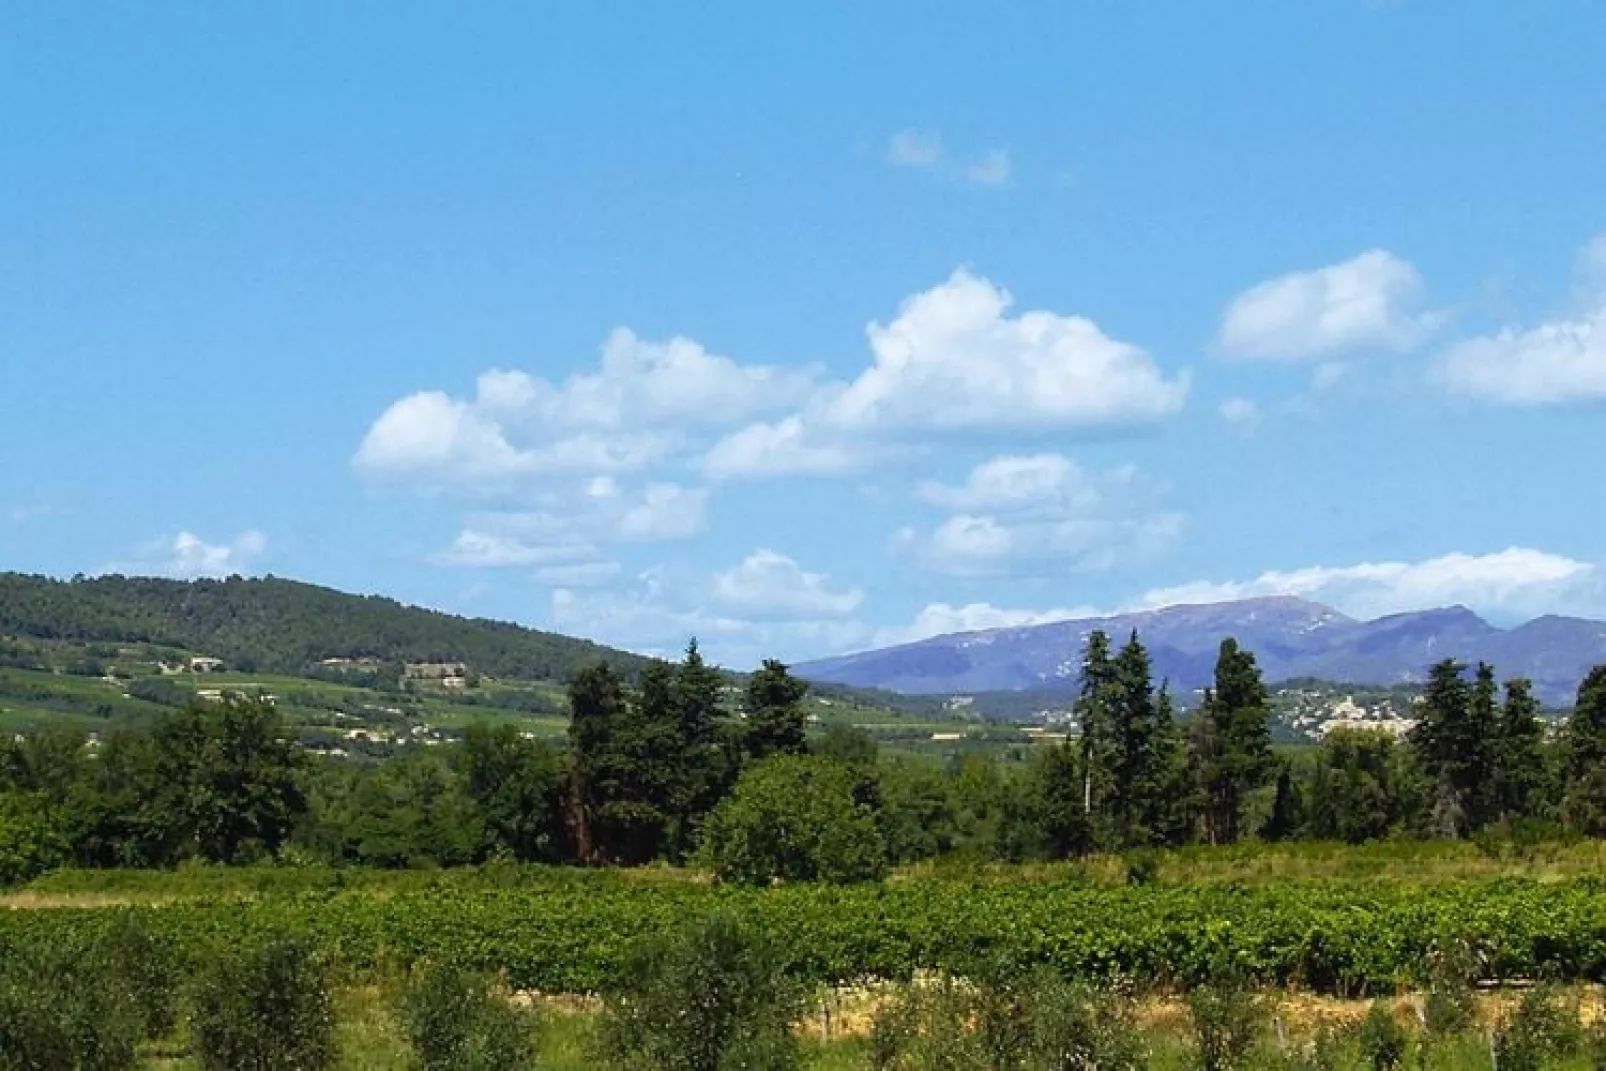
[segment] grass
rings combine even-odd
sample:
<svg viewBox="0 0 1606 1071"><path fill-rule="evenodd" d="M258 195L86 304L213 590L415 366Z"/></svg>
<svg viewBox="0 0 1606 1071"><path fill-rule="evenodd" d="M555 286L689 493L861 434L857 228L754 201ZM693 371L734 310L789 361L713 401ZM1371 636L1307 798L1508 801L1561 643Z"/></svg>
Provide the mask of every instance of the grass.
<svg viewBox="0 0 1606 1071"><path fill-rule="evenodd" d="M412 1071L416 1066L406 1039L392 1013L393 983L353 985L336 993L341 1071ZM1291 1056L1308 1048L1321 1025L1358 1021L1368 1006L1363 1002L1320 1000L1306 996L1281 994L1273 1004L1273 1014L1282 1019L1289 1048L1285 1052L1270 1024L1262 1031L1257 1058L1244 1071L1289 1067ZM1454 1037L1427 1042L1415 1027L1408 997L1396 1000L1396 1015L1412 1034L1405 1066L1433 1071L1493 1071L1486 1026L1512 998L1484 997L1483 1024ZM543 1071L590 1071L598 1066L593 1047L600 1019L595 1011L575 1011L572 1004L558 1003L544 1010L536 1066ZM1147 1002L1139 1016L1150 1055L1148 1066L1159 1071L1191 1071L1195 1066L1189 1023L1177 999ZM812 1071L869 1071L871 1063L866 1016L850 1034L824 1039L805 1035L803 1046L804 1067ZM195 1071L182 1030L175 1037L143 1047L140 1067L170 1071ZM1595 1066L1586 1052L1556 1058L1544 1066L1559 1071L1588 1071ZM1354 1051L1338 1065L1347 1070L1360 1071L1367 1066ZM1585 999L1586 1013L1594 1008L1592 992Z"/></svg>

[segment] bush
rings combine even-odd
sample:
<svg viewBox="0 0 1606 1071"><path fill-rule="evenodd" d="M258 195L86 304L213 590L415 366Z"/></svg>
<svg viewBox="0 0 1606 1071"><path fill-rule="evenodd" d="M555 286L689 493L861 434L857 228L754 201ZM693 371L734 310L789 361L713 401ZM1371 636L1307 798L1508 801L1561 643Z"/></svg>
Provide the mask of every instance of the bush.
<svg viewBox="0 0 1606 1071"><path fill-rule="evenodd" d="M1367 1015L1357 1029L1359 1047L1368 1067L1375 1071L1394 1071L1403 1065L1409 1040L1404 1029L1395 1018L1387 1004L1380 1000L1373 1003Z"/></svg>
<svg viewBox="0 0 1606 1071"><path fill-rule="evenodd" d="M874 812L855 798L860 778L851 768L823 757L784 755L762 761L741 775L731 795L717 804L702 829L701 859L723 881L763 885L779 880L845 883L876 880L886 871L885 849Z"/></svg>
<svg viewBox="0 0 1606 1071"><path fill-rule="evenodd" d="M981 1032L973 1028L981 1010L976 990L947 974L927 979L918 979L903 987L895 998L882 1006L875 1016L870 1037L871 1065L877 1071L986 1071L991 1066ZM999 1047L997 1018L990 1023L993 1047Z"/></svg>
<svg viewBox="0 0 1606 1071"><path fill-rule="evenodd" d="M998 1068L1017 1068L1026 1071L1130 1071L1147 1066L1147 1054L1129 999L1117 992L1099 992L1083 984L1068 982L1052 970L1041 970L1021 979L978 985L945 975L909 985L877 1015L872 1032L872 1065L880 1071L991 1071Z"/></svg>
<svg viewBox="0 0 1606 1071"><path fill-rule="evenodd" d="M1424 1027L1431 1038L1442 1038L1466 1031L1476 1020L1476 1007L1473 997L1473 984L1478 974L1478 959L1470 941L1453 941L1430 953L1428 965L1428 989L1423 1008Z"/></svg>
<svg viewBox="0 0 1606 1071"><path fill-rule="evenodd" d="M1035 974L1023 1002L1029 1027L1025 1066L1033 1071L1134 1071L1147 1066L1148 1054L1130 999L1116 990L1100 991L1082 983L1069 983L1051 970Z"/></svg>
<svg viewBox="0 0 1606 1071"><path fill-rule="evenodd" d="M489 977L442 964L416 969L400 1001L399 1017L425 1071L496 1071L528 1065L535 1055L534 1015L514 1006L494 990Z"/></svg>
<svg viewBox="0 0 1606 1071"><path fill-rule="evenodd" d="M1187 1001L1195 1033L1197 1062L1202 1071L1234 1071L1246 1066L1248 1055L1255 1047L1264 1017L1264 1009L1251 991L1236 978L1224 977L1218 981L1195 989L1188 994Z"/></svg>
<svg viewBox="0 0 1606 1071"><path fill-rule="evenodd" d="M135 1052L140 1033L140 1017L123 986L107 984L93 956L84 956L75 949L59 946L36 949L0 949L0 1071L39 1071L70 1068L79 1071L121 1071L135 1066Z"/></svg>
<svg viewBox="0 0 1606 1071"><path fill-rule="evenodd" d="M104 955L106 975L124 987L130 1002L138 1017L142 1034L147 1038L160 1038L172 1033L176 1024L176 998L181 972L181 958L171 943L152 934L141 916L133 913L120 913L112 924L101 946Z"/></svg>
<svg viewBox="0 0 1606 1071"><path fill-rule="evenodd" d="M1494 1048L1501 1071L1535 1071L1577 1050L1583 1041L1576 1009L1564 1005L1549 987L1541 986L1525 994L1519 1003L1502 1018L1494 1033Z"/></svg>
<svg viewBox="0 0 1606 1071"><path fill-rule="evenodd" d="M334 1018L326 970L311 940L282 932L264 936L238 949L218 948L198 977L193 1003L193 1029L195 1048L201 1067L207 1071L316 1071L333 1066L335 1058Z"/></svg>
<svg viewBox="0 0 1606 1071"><path fill-rule="evenodd" d="M731 916L715 913L666 938L651 940L639 948L627 970L628 983L612 997L604 1020L601 1041L605 1056L622 1068L638 1071L786 1071L799 1066L799 1052L789 1027L804 1009L800 990L780 974L770 949Z"/></svg>

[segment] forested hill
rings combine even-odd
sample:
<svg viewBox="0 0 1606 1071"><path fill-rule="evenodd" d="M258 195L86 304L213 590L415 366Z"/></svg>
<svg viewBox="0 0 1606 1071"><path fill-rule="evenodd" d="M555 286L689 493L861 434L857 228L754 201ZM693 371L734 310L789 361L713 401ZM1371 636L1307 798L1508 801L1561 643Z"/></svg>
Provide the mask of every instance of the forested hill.
<svg viewBox="0 0 1606 1071"><path fill-rule="evenodd" d="M169 645L221 658L235 667L254 671L296 673L326 658L375 658L387 661L463 661L476 673L513 678L565 681L578 667L605 659L632 676L645 659L589 642L496 621L462 618L376 596L359 596L279 578L183 581L115 576L67 580L0 572L0 634L78 641L143 642Z"/></svg>

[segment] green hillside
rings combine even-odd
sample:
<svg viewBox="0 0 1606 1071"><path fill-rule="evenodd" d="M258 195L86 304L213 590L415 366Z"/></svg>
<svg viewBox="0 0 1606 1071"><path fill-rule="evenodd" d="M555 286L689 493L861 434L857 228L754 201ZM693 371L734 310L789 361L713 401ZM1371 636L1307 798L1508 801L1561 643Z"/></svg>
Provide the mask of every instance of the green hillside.
<svg viewBox="0 0 1606 1071"><path fill-rule="evenodd" d="M280 578L181 581L111 576L66 581L8 572L0 575L0 634L51 640L153 644L203 652L247 672L299 674L327 658L367 658L390 662L461 661L476 673L512 679L563 681L583 665L605 659L632 676L645 659L586 641L489 620L461 618L376 596L359 596Z"/></svg>

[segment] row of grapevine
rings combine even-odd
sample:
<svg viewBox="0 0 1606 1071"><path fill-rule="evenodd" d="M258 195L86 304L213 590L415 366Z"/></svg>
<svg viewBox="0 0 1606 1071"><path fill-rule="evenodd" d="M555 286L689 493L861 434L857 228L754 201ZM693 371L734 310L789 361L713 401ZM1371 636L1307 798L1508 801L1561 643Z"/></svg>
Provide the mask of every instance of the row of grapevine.
<svg viewBox="0 0 1606 1071"><path fill-rule="evenodd" d="M1295 985L1326 992L1374 992L1416 982L1434 949L1468 943L1488 978L1606 979L1606 882L1588 878L1554 883L1515 879L1411 886L1399 883L1271 884L1256 886L1100 886L1077 882L993 883L927 879L857 887L797 886L757 890L716 886L571 880L473 888L454 883L377 895L358 889L135 908L0 911L0 953L9 942L82 942L128 911L194 956L282 926L305 930L338 962L358 971L427 958L475 969L504 970L515 987L572 992L611 990L637 941L715 909L736 915L774 943L789 974L803 981L837 983L865 977L900 978L924 968L962 973L1050 965L1071 978L1123 975L1151 985L1186 985L1227 965L1268 984Z"/></svg>

